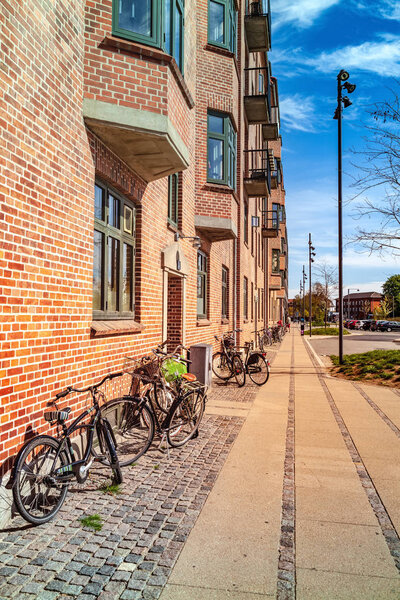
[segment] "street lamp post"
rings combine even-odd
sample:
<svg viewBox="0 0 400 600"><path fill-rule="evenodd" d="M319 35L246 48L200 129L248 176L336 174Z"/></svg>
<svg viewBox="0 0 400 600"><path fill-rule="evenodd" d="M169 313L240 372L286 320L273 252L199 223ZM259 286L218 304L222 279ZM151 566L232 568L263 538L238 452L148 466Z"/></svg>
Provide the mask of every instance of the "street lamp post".
<svg viewBox="0 0 400 600"><path fill-rule="evenodd" d="M347 95L342 97L342 91L344 87L349 94L355 90L356 86L348 82L349 77L349 73L342 69L337 76L337 107L333 118L338 121L338 256L339 302L339 364L343 364L343 264L342 259L343 255L342 240L342 115L343 107L346 108L352 104Z"/></svg>
<svg viewBox="0 0 400 600"><path fill-rule="evenodd" d="M359 289L355 288L348 288L347 301L347 316L349 320L350 318L350 297L349 297L351 289L353 291L359 291Z"/></svg>
<svg viewBox="0 0 400 600"><path fill-rule="evenodd" d="M303 293L303 311L302 316L303 318L303 322L305 322L305 282L307 278L307 276L305 272L305 267L303 264L303 287L302 285Z"/></svg>
<svg viewBox="0 0 400 600"><path fill-rule="evenodd" d="M309 233L309 239L308 243L309 247L309 334L311 338L312 332L312 291L311 287L312 271L312 263L314 262L315 250L312 244L311 237L311 233Z"/></svg>

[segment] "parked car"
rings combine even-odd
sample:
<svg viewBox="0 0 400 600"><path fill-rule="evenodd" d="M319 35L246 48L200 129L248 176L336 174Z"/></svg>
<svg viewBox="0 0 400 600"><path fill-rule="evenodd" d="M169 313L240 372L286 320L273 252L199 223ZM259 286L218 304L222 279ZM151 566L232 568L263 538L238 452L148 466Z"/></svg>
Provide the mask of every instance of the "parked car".
<svg viewBox="0 0 400 600"><path fill-rule="evenodd" d="M350 320L348 323L347 328L351 330L355 329L355 325L357 322L357 320Z"/></svg>
<svg viewBox="0 0 400 600"><path fill-rule="evenodd" d="M376 321L371 319L369 319L364 321L363 320L363 324L362 328L365 330L371 330L372 326L372 325L376 323Z"/></svg>
<svg viewBox="0 0 400 600"><path fill-rule="evenodd" d="M371 331L377 331L379 325L386 322L385 320L375 320L371 325Z"/></svg>
<svg viewBox="0 0 400 600"><path fill-rule="evenodd" d="M361 320L358 320L354 322L354 329L359 330L361 330L365 321Z"/></svg>
<svg viewBox="0 0 400 600"><path fill-rule="evenodd" d="M400 330L400 322L396 321L387 321L383 322L378 325L378 330L381 331L389 331L387 332Z"/></svg>

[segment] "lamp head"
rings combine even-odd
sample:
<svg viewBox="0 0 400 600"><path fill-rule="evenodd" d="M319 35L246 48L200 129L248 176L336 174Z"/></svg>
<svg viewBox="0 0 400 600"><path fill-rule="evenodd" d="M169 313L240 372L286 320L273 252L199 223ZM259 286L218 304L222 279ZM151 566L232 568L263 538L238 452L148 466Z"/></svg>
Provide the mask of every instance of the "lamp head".
<svg viewBox="0 0 400 600"><path fill-rule="evenodd" d="M349 78L349 73L346 71L342 69L339 73L337 77L340 81L347 81Z"/></svg>
<svg viewBox="0 0 400 600"><path fill-rule="evenodd" d="M348 93L352 93L354 92L356 88L356 84L351 84L353 83L345 82L343 86L347 91Z"/></svg>
<svg viewBox="0 0 400 600"><path fill-rule="evenodd" d="M348 96L343 97L343 100L344 109L345 108L346 108L353 104L352 103L348 97Z"/></svg>
<svg viewBox="0 0 400 600"><path fill-rule="evenodd" d="M200 237L196 236L193 239L193 245L192 243L193 248L198 249L201 247L201 241Z"/></svg>

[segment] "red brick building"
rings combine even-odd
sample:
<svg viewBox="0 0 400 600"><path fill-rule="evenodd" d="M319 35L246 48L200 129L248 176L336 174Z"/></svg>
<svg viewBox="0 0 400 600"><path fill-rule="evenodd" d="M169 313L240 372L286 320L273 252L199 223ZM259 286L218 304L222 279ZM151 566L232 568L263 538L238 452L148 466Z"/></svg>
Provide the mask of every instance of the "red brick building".
<svg viewBox="0 0 400 600"><path fill-rule="evenodd" d="M267 57L271 42L271 17L268 2L228 0L174 0L168 3L163 0L63 0L54 4L33 0L28 14L17 3L5 0L0 7L4 34L0 48L0 115L2 135L0 158L1 251L0 256L1 307L0 337L1 351L0 464L3 490L15 452L30 434L47 429L41 416L47 400L67 385L88 385L105 373L120 370L124 355L141 356L165 338L188 345L199 342L215 343L214 336L238 326L243 329L241 340L251 339L253 329L284 317L287 310L287 250L277 84ZM77 399L72 408L83 408Z"/></svg>
<svg viewBox="0 0 400 600"><path fill-rule="evenodd" d="M382 294L375 292L360 292L356 293L343 294L343 312L344 318L363 319L367 319L368 315L372 315L376 309L378 309L383 298ZM339 310L339 299L335 299L337 313Z"/></svg>

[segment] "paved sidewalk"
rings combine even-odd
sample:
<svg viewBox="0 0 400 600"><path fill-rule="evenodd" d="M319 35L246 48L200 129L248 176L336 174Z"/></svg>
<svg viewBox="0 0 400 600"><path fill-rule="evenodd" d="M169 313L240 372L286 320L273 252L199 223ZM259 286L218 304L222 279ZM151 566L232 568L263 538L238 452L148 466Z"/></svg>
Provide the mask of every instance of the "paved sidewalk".
<svg viewBox="0 0 400 600"><path fill-rule="evenodd" d="M0 599L13 597L19 600L72 600L160 598L166 600L254 600L265 598L308 600L396 600L400 599L400 395L392 389L327 378L298 332L294 330L285 337L273 364L270 380L261 390L250 384L240 390L234 385L214 387L200 437L181 449L172 451L169 458L155 447L127 473L121 496L102 495L98 488L107 474L103 468L96 471L89 486L79 486L68 496L59 518L45 526L30 529L17 517L8 531L0 532ZM99 533L81 527L80 516L99 513L105 521Z"/></svg>

